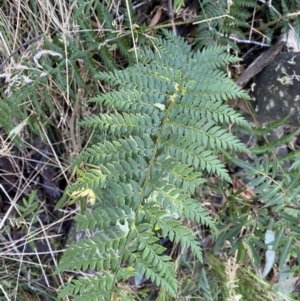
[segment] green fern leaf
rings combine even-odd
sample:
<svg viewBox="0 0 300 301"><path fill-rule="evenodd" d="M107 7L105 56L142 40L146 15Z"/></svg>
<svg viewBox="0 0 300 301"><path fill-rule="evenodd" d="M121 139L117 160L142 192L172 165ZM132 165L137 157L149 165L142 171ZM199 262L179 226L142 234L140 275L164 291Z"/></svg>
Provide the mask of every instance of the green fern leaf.
<svg viewBox="0 0 300 301"><path fill-rule="evenodd" d="M74 245L71 245L64 254L61 261L60 268L58 268L58 272L64 269L84 270L88 269L93 270L106 270L110 267L114 271L118 268L119 256L115 253L115 249L119 248L121 249L125 247L126 239L123 232L118 231L116 227L114 232L112 229L106 231L106 234L100 233L89 239L85 239L81 241ZM74 256L74 254L80 254L80 256Z"/></svg>
<svg viewBox="0 0 300 301"><path fill-rule="evenodd" d="M99 273L94 276L87 275L86 278L82 277L67 284L59 293L58 297L61 298L70 294L79 294L73 300L99 300L103 301L103 300L107 301L111 298L107 291L112 288L113 281L113 275L105 271L104 270L101 274ZM93 291L98 291L98 296L92 296L94 295Z"/></svg>
<svg viewBox="0 0 300 301"><path fill-rule="evenodd" d="M121 220L125 220L132 217L133 213L130 207L123 205L122 209L117 207L107 208L105 210L101 208L97 208L91 212L86 211L84 215L78 215L73 219L75 219L77 228L83 230L87 230L92 231L96 229L105 229L103 230L109 229L113 226L116 226Z"/></svg>
<svg viewBox="0 0 300 301"><path fill-rule="evenodd" d="M122 270L124 265L140 276L144 276L165 290L171 296L175 297L177 290L176 271L170 257L164 254L165 250L160 244L160 237L168 238L184 248L189 248L201 262L202 254L200 246L195 236L188 228L182 225L181 218L187 218L206 225L216 232L216 228L210 215L192 195L205 181L203 173L211 173L219 176L221 180L231 181L225 166L218 157L221 152L247 152L247 148L233 135L226 130L227 123L235 123L240 126L249 127L246 121L225 103L232 97L248 97L240 88L227 78L226 74L218 69L238 59L227 54L224 47L210 47L202 52L191 54L191 47L181 38L166 34L166 38L157 39L158 51L147 49L139 51L139 64L130 67L125 70L102 73L96 77L118 89L90 100L115 109L113 113L89 117L82 121L80 125L92 127L99 133L105 131L108 139L86 149L74 163L84 163L87 169L69 191L77 198L89 196L97 201L95 208L76 218L79 228L91 231L92 237L70 246L63 256L58 271L65 269L90 269L96 272L94 279L73 281L69 292L80 295L85 288L92 296L95 290L104 295L119 294L117 281L127 279Z"/></svg>

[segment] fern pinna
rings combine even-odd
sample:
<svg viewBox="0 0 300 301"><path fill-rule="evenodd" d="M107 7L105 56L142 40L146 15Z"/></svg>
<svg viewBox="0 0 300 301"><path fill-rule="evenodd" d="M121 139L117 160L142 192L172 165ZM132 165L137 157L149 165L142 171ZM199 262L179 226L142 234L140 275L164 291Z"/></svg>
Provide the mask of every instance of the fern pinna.
<svg viewBox="0 0 300 301"><path fill-rule="evenodd" d="M246 147L234 136L221 127L231 122L248 128L247 122L224 102L231 98L248 96L219 69L239 59L227 53L225 47L210 47L200 52L192 53L191 48L182 38L169 36L167 33L165 38L158 39L155 49L140 50L137 64L125 70L99 74L98 79L117 87L116 91L110 92L90 100L113 109L114 113L104 114L87 118L80 124L92 127L100 133L106 132L106 140L102 143L95 144L83 152L75 163L85 163L87 170L71 189L72 195L96 197L96 204L94 209L76 217L77 228L87 230L99 229L92 238L83 240L69 247L63 255L58 270L84 270L93 271L73 281L61 290L60 296L75 295L74 300L132 300L127 291L121 288L129 277L143 275L157 285L162 287L171 296L176 296L177 287L175 266L160 243L160 237L167 238L185 248L189 248L201 262L202 258L201 248L196 238L188 228L184 226L178 217L196 221L216 230L214 223L208 213L193 196L196 188L206 182L203 173L213 173L224 180L231 181L224 164L217 158L221 151L231 151L246 152Z"/></svg>

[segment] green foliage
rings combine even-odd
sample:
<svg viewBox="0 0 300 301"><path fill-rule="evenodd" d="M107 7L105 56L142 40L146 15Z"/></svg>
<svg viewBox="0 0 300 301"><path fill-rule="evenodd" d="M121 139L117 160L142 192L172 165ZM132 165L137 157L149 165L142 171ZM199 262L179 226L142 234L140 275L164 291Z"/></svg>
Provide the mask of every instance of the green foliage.
<svg viewBox="0 0 300 301"><path fill-rule="evenodd" d="M38 192L33 190L29 195L27 201L24 197L23 199L23 203L22 205L16 204L16 208L17 208L21 215L18 219L20 220L32 217L31 223L32 222L33 223L37 221L37 216L43 212L43 210L39 208L39 202L35 199Z"/></svg>
<svg viewBox="0 0 300 301"><path fill-rule="evenodd" d="M183 218L196 221L207 226L215 233L216 229L214 222L198 200L193 197L196 187L201 187L210 173L216 175L221 179L229 182L230 178L224 164L219 158L219 153L238 152L247 152L247 148L234 136L224 129L230 122L245 127L250 127L246 121L226 104L227 99L238 97L249 98L246 94L228 78L221 68L239 59L226 53L226 48L213 46L193 54L189 45L181 38L173 37L166 33L166 38L157 39L157 51L146 49L138 51L139 63L122 71L107 72L96 75L98 79L114 86L118 90L96 97L91 100L114 109L114 113L100 115L86 118L81 124L95 129L95 131L106 132L107 140L91 146L80 155L74 165L84 163L88 169L71 188L73 195L91 195L91 190L95 194L97 203L94 209L76 217L78 228L93 231L94 236L69 247L63 255L57 272L68 269L93 270L93 274L72 281L60 293L60 297L67 295L77 295L74 300L108 300L112 297L123 298L120 284L136 274L143 275L157 285L162 287L169 295L175 297L177 290L176 270L171 258L164 253L166 249L160 245L160 238L167 238L181 245L183 249L189 248L199 261L203 260L201 248L195 236L182 222Z"/></svg>
<svg viewBox="0 0 300 301"><path fill-rule="evenodd" d="M294 34L299 37L299 23L300 19L299 14L300 3L299 0L276 0L272 2L272 6L268 7L269 6L262 6L262 11L266 13L267 21L274 24L276 29L280 28L282 32L286 33L289 28L289 23L295 30Z"/></svg>
<svg viewBox="0 0 300 301"><path fill-rule="evenodd" d="M265 249L272 249L275 258L270 267L277 266L279 277L276 291L284 294L284 300L295 300L290 298L291 288L279 289L289 285L282 280L282 274L290 279L299 268L299 263L293 267L294 271L288 266L288 262L299 255L300 233L298 225L299 215L299 195L300 191L299 182L299 164L290 164L290 160L299 161L299 150L292 152L283 157L276 157L274 143L270 142L269 154L259 158L253 155L252 160L246 161L235 158L231 161L241 169L237 177L248 180L245 188L235 193L229 193L227 200L220 214L219 235L214 246L214 251L218 252L223 249L225 244L228 246L228 254L236 254L236 262L251 265L254 272L261 276L262 267L266 264L267 253ZM251 294L242 280L236 290L244 296ZM240 194L246 190L251 190L253 196L251 200L243 198ZM268 231L273 232L275 237L268 246L265 236ZM260 282L268 274L258 277ZM266 288L268 283L263 283Z"/></svg>
<svg viewBox="0 0 300 301"><path fill-rule="evenodd" d="M75 104L77 93L99 93L98 86L93 78L103 67L107 70L113 70L134 63L134 57L129 50L131 46L131 38L127 31L121 28L127 28L129 22L125 11L123 21L117 22L113 16L116 12L111 8L111 12L101 1L77 1L75 5L68 7L68 19L70 24L74 24L75 28L64 34L65 29L57 28L50 32L39 32L43 31L36 22L44 19L43 10L36 1L30 1L26 7L25 15L36 16L34 20L30 19L24 28L35 27L35 37L41 33L41 37L27 46L30 57L26 54L25 58L18 57L16 53L13 57L18 67L9 68L5 73L8 84L5 90L0 93L0 126L7 133L13 130L16 125L30 117L31 121L26 124L33 133L41 135L38 123L55 125L57 116L64 116L64 101L69 108ZM56 20L61 20L59 11L53 11L58 14L51 17L51 21L57 26ZM93 28L91 21L91 15L99 17L94 23L100 25L98 29ZM18 32L21 36L22 41L28 41L27 33ZM103 34L99 35L100 26ZM11 60L3 67L8 67ZM11 44L15 43L12 39Z"/></svg>
<svg viewBox="0 0 300 301"><path fill-rule="evenodd" d="M198 47L208 46L212 44L225 45L230 45L236 49L236 46L234 42L229 39L229 35L233 35L238 38L242 39L245 38L244 30L250 28L249 20L251 17L253 9L259 8L257 1L251 0L229 2L224 0L225 1L201 1L201 6L202 10L199 16L200 23L197 29L199 34L196 40L198 43Z"/></svg>
<svg viewBox="0 0 300 301"><path fill-rule="evenodd" d="M220 1L209 1L205 0L200 2L201 10L198 18L200 22L197 29L198 33L196 39L197 45L199 48L210 45L229 45L238 50L235 40L243 40L246 44L248 39L257 43L262 42L268 44L272 42L273 37L278 30L282 33L287 34L292 27L296 38L299 42L300 22L300 17L298 13L300 8L300 4L299 0L279 0L271 1L270 5L265 1L246 0L240 1L241 0L228 1L224 0Z"/></svg>

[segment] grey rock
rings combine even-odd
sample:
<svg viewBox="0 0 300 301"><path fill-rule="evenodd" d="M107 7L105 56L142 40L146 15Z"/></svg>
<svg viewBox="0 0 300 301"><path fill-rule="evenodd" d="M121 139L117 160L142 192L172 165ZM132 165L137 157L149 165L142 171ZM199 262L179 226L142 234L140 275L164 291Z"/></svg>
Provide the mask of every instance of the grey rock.
<svg viewBox="0 0 300 301"><path fill-rule="evenodd" d="M255 77L251 86L251 90L250 94L253 100L251 103L257 119L262 125L285 117L290 116L286 123L287 125L296 126L300 126L300 53L284 53L279 55L261 72Z"/></svg>

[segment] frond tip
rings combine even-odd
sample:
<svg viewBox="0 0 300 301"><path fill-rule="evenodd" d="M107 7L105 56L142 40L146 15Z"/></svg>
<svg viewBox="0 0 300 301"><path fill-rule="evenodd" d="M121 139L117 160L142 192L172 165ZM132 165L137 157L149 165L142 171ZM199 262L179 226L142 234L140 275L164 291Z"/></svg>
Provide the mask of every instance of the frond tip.
<svg viewBox="0 0 300 301"><path fill-rule="evenodd" d="M157 285L162 287L172 296L176 296L177 286L175 267L170 258L164 254L165 250L160 244L160 237L167 237L185 248L189 248L201 262L202 254L199 243L191 231L180 222L183 217L209 226L213 232L217 231L214 222L208 213L194 197L195 191L205 182L208 174L213 174L225 181L231 182L228 172L219 157L221 152L247 152L247 148L233 135L225 129L229 122L245 127L249 126L243 118L225 103L231 97L248 97L245 93L226 76L219 68L236 60L220 47L212 47L192 55L190 46L181 38L168 36L168 39L158 39L158 52L150 49L140 51L139 56L140 63L125 70L103 73L97 77L118 89L91 100L110 107L116 112L87 118L80 124L92 127L98 131L106 131L107 141L92 145L81 154L74 164L85 163L87 170L70 189L75 197L89 197L96 202L93 210L77 217L78 227L92 233L93 237L71 245L63 255L58 271L65 269L88 269L91 273L88 277L75 280L62 291L61 296L70 293L80 296L88 291L90 296L101 295L103 300L110 300L110 295L121 296L118 281L124 281L133 274L146 277ZM123 272L125 266L131 271L127 277Z"/></svg>

